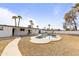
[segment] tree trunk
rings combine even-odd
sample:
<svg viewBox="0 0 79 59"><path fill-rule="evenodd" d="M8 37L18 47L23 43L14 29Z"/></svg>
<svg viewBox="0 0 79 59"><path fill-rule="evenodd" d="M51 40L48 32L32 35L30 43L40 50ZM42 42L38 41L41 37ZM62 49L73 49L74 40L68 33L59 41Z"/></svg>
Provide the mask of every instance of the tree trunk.
<svg viewBox="0 0 79 59"><path fill-rule="evenodd" d="M18 27L20 23L20 18L18 21Z"/></svg>
<svg viewBox="0 0 79 59"><path fill-rule="evenodd" d="M16 26L16 18L15 20L15 28Z"/></svg>
<svg viewBox="0 0 79 59"><path fill-rule="evenodd" d="M77 26L75 20L73 20L74 22L76 32L77 30Z"/></svg>
<svg viewBox="0 0 79 59"><path fill-rule="evenodd" d="M50 27L49 25L49 29L50 31Z"/></svg>

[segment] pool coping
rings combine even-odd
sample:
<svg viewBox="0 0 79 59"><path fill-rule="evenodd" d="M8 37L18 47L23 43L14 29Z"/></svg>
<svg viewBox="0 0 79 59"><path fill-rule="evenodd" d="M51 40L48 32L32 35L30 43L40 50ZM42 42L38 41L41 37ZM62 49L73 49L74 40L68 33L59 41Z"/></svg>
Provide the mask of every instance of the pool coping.
<svg viewBox="0 0 79 59"><path fill-rule="evenodd" d="M31 37L31 38L30 42L33 43L40 44L44 44L54 41L52 42L61 40L61 37L58 35L56 35L56 38L52 38L56 40L51 40L47 39L48 41L44 41L46 42L42 41L43 39L40 39L40 41L37 37L36 39L37 36L35 36ZM44 38L44 40L46 40L46 38Z"/></svg>

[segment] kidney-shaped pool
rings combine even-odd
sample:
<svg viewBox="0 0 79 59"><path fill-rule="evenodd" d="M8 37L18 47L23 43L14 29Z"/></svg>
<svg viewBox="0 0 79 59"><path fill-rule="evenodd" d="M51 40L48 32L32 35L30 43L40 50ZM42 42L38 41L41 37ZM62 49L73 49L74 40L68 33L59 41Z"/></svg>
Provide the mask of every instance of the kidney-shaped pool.
<svg viewBox="0 0 79 59"><path fill-rule="evenodd" d="M48 43L52 41L57 41L61 39L62 38L58 35L50 35L46 33L42 34L40 34L36 36L31 37L31 38L30 42L35 43Z"/></svg>

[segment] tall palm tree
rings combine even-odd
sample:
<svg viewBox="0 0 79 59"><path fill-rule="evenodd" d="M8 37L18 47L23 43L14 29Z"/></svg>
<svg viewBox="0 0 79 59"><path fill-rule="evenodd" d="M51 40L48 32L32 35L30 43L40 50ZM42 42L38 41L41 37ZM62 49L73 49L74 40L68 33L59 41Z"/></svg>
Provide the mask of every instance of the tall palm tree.
<svg viewBox="0 0 79 59"><path fill-rule="evenodd" d="M77 11L75 8L72 8L71 13L72 22L74 22L74 27L75 29L73 30L77 30L77 26L76 22L77 18L77 13L76 15Z"/></svg>
<svg viewBox="0 0 79 59"><path fill-rule="evenodd" d="M77 8L75 7L79 7L79 3L76 3L74 7Z"/></svg>
<svg viewBox="0 0 79 59"><path fill-rule="evenodd" d="M63 27L66 31L67 29L66 23L63 23Z"/></svg>
<svg viewBox="0 0 79 59"><path fill-rule="evenodd" d="M19 17L18 23L18 27L20 23L20 19L22 19L22 17L21 16L17 16L18 19Z"/></svg>
<svg viewBox="0 0 79 59"><path fill-rule="evenodd" d="M30 21L29 21L32 28L33 28L34 23L33 22L31 19Z"/></svg>
<svg viewBox="0 0 79 59"><path fill-rule="evenodd" d="M69 12L65 14L64 19L65 19L65 23L69 23L71 26L73 26L73 30L77 30L77 24L76 24L76 20L77 20L77 12L78 12L79 8L77 8L78 5L75 5L76 6L71 9ZM74 26L73 25L74 25ZM70 27L71 28L71 27Z"/></svg>
<svg viewBox="0 0 79 59"><path fill-rule="evenodd" d="M77 31L77 24L75 20L77 19L77 15L79 15L79 3L76 3L74 7L73 6L74 10L75 12L76 10L75 15L73 18L74 24L75 24L75 28Z"/></svg>
<svg viewBox="0 0 79 59"><path fill-rule="evenodd" d="M71 13L69 12L70 13L65 13L65 14L64 18L66 22L70 22L73 21L72 17L73 17Z"/></svg>
<svg viewBox="0 0 79 59"><path fill-rule="evenodd" d="M73 26L73 30L77 30L77 23L76 21L79 14L79 3L76 3L74 7L68 12L69 14L66 13L64 17L66 23L71 23L72 26ZM74 25L74 26L73 25Z"/></svg>
<svg viewBox="0 0 79 59"><path fill-rule="evenodd" d="M66 30L67 29L67 27L70 27L70 30L72 29L72 26L73 26L73 30L77 30L77 25L76 25L76 21L75 21L76 20L76 16L73 14L71 12L70 14L67 14L65 15L65 23L64 25ZM74 29L75 26L75 29ZM70 14L71 14L71 15ZM74 26L73 25L74 25Z"/></svg>
<svg viewBox="0 0 79 59"><path fill-rule="evenodd" d="M43 28L46 30L46 27Z"/></svg>
<svg viewBox="0 0 79 59"><path fill-rule="evenodd" d="M50 24L48 24L49 29L50 31Z"/></svg>
<svg viewBox="0 0 79 59"><path fill-rule="evenodd" d="M39 28L38 24L36 27Z"/></svg>
<svg viewBox="0 0 79 59"><path fill-rule="evenodd" d="M17 16L12 16L12 19L16 20L15 21L15 26L17 26L17 23L16 22Z"/></svg>

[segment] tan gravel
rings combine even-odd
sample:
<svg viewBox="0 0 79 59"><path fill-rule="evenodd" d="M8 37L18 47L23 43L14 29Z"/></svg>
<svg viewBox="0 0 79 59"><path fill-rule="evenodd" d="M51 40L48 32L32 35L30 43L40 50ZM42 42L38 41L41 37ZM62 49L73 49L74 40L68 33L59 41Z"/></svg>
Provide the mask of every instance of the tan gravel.
<svg viewBox="0 0 79 59"><path fill-rule="evenodd" d="M1 54L2 53L4 49L8 44L9 43L15 38L12 37L7 37L3 38L0 38L0 56Z"/></svg>
<svg viewBox="0 0 79 59"><path fill-rule="evenodd" d="M79 36L65 35L59 35L63 38L60 40L55 42L51 42L47 44L34 44L30 42L30 37L22 37L22 38L18 45L19 45L19 49L20 49L22 55L25 56L69 56L76 55L74 56L79 55Z"/></svg>

